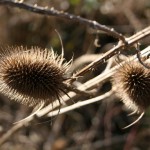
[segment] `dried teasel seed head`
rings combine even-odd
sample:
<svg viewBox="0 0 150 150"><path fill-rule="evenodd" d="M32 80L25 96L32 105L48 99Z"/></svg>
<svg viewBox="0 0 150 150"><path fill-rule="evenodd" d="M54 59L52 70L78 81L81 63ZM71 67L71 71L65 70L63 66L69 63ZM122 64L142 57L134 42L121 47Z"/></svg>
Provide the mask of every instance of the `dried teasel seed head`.
<svg viewBox="0 0 150 150"><path fill-rule="evenodd" d="M66 80L64 76L69 67L70 63L64 63L64 60L63 55L58 56L58 55L53 53L55 52L51 49L52 50L45 49L43 50L39 48L35 47L29 49L21 47L11 48L13 47L8 47L4 49L2 49L0 56L0 92L4 94L9 97L9 98L17 101L23 104L26 104L30 106L32 106L45 102L43 103L53 102L55 98L59 99L61 94L65 89L65 83L64 85L65 80Z"/></svg>
<svg viewBox="0 0 150 150"><path fill-rule="evenodd" d="M127 107L131 109L135 112L143 113L150 105L150 70L148 69L147 69L138 62L128 61L120 67L114 75L113 78L113 85L115 90L117 94L122 100Z"/></svg>

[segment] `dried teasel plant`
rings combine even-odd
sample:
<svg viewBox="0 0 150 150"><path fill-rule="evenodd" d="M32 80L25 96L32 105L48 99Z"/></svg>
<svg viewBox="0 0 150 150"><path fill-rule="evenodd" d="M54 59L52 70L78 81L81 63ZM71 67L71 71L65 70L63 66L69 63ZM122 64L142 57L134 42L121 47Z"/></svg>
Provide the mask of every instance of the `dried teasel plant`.
<svg viewBox="0 0 150 150"><path fill-rule="evenodd" d="M33 47L29 49L22 47L5 47L7 48L2 48L0 55L0 92L7 96L11 99L26 105L31 106L40 106L40 110L45 104L49 103L53 103L54 100L57 99L60 101L61 93L65 93L66 86L65 82L67 78L65 76L66 73L69 68L70 64L71 61L67 62L64 62L63 53L59 56L58 55L54 53L53 49L44 49L44 50L37 47Z"/></svg>
<svg viewBox="0 0 150 150"><path fill-rule="evenodd" d="M141 119L144 114L146 110L150 105L150 70L144 67L141 63L129 60L128 61L121 65L121 66L116 72L113 76L113 80L112 81L114 89L118 97L120 97L125 105L126 106L130 109L133 110L133 113L140 113L140 115L138 119L129 125L124 128L127 128L131 126ZM149 65L148 62L147 65Z"/></svg>

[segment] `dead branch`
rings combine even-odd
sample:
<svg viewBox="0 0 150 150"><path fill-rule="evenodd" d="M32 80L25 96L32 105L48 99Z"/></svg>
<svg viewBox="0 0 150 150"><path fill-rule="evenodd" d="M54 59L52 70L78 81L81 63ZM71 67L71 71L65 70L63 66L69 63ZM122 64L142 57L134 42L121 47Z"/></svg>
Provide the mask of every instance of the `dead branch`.
<svg viewBox="0 0 150 150"><path fill-rule="evenodd" d="M112 28L110 28L95 21L86 19L87 18L82 18L82 17L67 13L67 12L60 11L53 8L48 9L48 7L33 6L29 4L24 3L20 1L21 2L14 0L16 1L12 0L1 0L0 3L0 5L6 5L19 8L22 9L39 14L45 15L58 17L62 19L65 19L78 22L86 26L88 26L92 28L97 30L101 30L114 37L119 39L126 45L127 43L125 37L120 33L119 33Z"/></svg>
<svg viewBox="0 0 150 150"><path fill-rule="evenodd" d="M60 109L60 111L58 110L52 112L48 114L48 117L50 117L58 115L58 111L60 115L61 114L62 114L73 110L87 105L100 101L110 97L110 95L112 100L113 95L113 91L110 91L102 95L98 96L97 97L86 100L80 102L80 101L70 106L68 106L64 108Z"/></svg>
<svg viewBox="0 0 150 150"><path fill-rule="evenodd" d="M115 55L120 53L121 51L126 49L128 48L139 41L140 40L150 35L150 26L148 26L148 27L142 30L129 38L126 39L128 44L128 47L125 47L125 45L123 43L119 42L118 45L117 45L104 54L103 56L97 59L82 69L74 75L74 77L81 76L88 72L89 71L95 68L99 65L106 62L107 60Z"/></svg>

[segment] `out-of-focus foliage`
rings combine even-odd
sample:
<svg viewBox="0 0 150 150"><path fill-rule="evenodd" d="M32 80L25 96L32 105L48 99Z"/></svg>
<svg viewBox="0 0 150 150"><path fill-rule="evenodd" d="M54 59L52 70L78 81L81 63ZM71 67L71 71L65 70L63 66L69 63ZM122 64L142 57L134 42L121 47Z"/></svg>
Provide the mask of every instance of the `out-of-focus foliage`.
<svg viewBox="0 0 150 150"><path fill-rule="evenodd" d="M101 102L84 107L60 116L56 118L44 118L40 119L27 128L22 129L21 131L17 133L7 142L1 147L1 150L51 150L92 150L107 149L111 150L134 149L143 150L150 149L149 138L150 140L149 117L149 110L140 123L131 128L124 130L122 128L131 122L133 118L127 116L127 110L125 110L122 104L119 100L109 102ZM110 47L114 45L117 40L101 32L99 34L93 30L75 22L66 20L60 18L43 16L15 8L0 6L0 45L21 45L29 47L33 46L46 47L48 48L53 47L53 49L59 53L61 52L61 45L55 29L60 33L64 47L66 59L71 59L73 55L75 59L84 54L89 53L100 53L108 51ZM53 7L59 10L62 10L89 19L98 21L99 23L107 25L114 28L119 32L127 36L129 36L150 24L150 1L148 0L123 0L51 0L47 1L35 0L25 0L23 1L32 4L36 4L43 6ZM11 127L13 122L20 119L29 114L30 110L25 107L14 102L10 102L6 97L1 96L0 103L0 136L4 133ZM102 92L106 91L110 87L110 83L106 83L100 90ZM95 48L94 41L97 36L101 47ZM149 44L149 40L147 37L142 43L143 47ZM102 66L100 66L97 70L93 72L92 76L97 75ZM44 122L48 120L50 122Z"/></svg>

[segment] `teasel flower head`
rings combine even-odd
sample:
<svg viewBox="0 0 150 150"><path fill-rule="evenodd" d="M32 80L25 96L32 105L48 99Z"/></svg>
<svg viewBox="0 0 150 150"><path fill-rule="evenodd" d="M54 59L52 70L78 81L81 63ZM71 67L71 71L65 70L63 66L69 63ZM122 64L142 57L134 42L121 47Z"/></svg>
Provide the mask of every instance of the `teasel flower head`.
<svg viewBox="0 0 150 150"><path fill-rule="evenodd" d="M145 111L150 105L150 70L145 68L145 67L138 62L130 61L129 61L125 63L121 65L121 66L116 72L113 77L113 86L116 93L121 99L126 106L134 112L141 113L141 115L138 119L138 120L143 116ZM133 124L132 122L131 126ZM128 128L130 126L129 124ZM137 120L136 121L137 123Z"/></svg>
<svg viewBox="0 0 150 150"><path fill-rule="evenodd" d="M25 104L29 106L33 106L37 105L41 103L48 104L46 103L51 103L56 99L60 99L61 95L65 90L65 83L66 79L65 75L70 65L70 62L64 62L63 53L59 56L51 49L44 49L44 50L37 47L33 47L29 49L22 47L16 47L14 48L10 47L6 47L8 48L4 48L1 50L0 59L0 92L4 94L10 98L10 99L15 100L23 104Z"/></svg>

